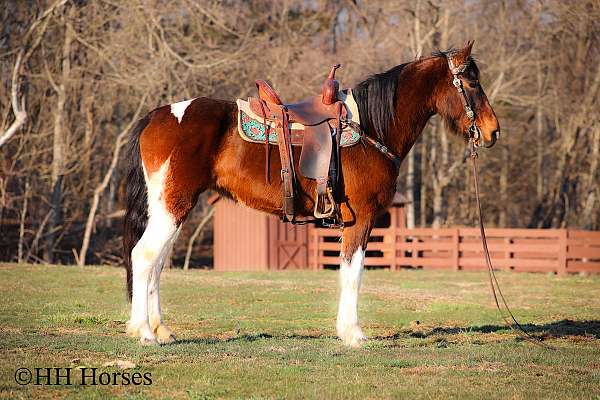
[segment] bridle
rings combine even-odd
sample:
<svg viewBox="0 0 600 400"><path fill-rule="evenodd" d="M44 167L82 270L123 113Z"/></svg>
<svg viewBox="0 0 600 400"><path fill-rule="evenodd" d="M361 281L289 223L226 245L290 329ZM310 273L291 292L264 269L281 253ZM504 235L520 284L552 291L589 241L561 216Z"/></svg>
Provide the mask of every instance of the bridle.
<svg viewBox="0 0 600 400"><path fill-rule="evenodd" d="M470 122L470 125L468 129L469 140L473 143L474 147L478 147L481 136L481 132L476 123L476 115L470 104L463 86L462 79L458 76L461 74L467 69L470 61L465 62L455 67L451 54L446 56L449 68L453 76L453 84L459 93L464 110Z"/></svg>
<svg viewBox="0 0 600 400"><path fill-rule="evenodd" d="M461 80L459 76L467 69L470 60L458 66L454 65L451 55L447 55L448 66L453 76L453 84L459 93L462 104L466 114L470 121L468 132L469 141L468 141L470 157L472 161L472 168L481 239L483 250L488 272L489 283L497 309L504 322L509 328L517 333L523 334L524 339L548 349L554 348L542 342L540 338L534 336L525 330L521 324L517 321L507 303L498 283L491 260L486 237L481 205L479 187L478 170L476 161L478 157L477 149L479 140L481 137L481 132L476 123L476 115L469 102ZM500 303L507 312L508 317L503 314Z"/></svg>

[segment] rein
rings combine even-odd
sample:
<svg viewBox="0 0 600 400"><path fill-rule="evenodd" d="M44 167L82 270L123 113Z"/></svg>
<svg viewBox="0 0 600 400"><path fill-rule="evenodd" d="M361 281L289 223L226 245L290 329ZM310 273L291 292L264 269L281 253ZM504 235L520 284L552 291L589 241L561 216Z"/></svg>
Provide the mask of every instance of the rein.
<svg viewBox="0 0 600 400"><path fill-rule="evenodd" d="M542 342L542 339L527 332L517 320L508 305L502 292L494 271L487 243L480 199L479 182L477 163L478 154L476 150L477 142L481 136L480 130L476 123L475 113L470 105L464 89L459 75L466 70L468 63L464 63L456 68L451 57L447 57L449 67L453 77L453 84L457 89L466 114L470 121L470 125L468 129L469 139L469 150L472 163L472 168L481 240L488 273L489 282L493 297L498 311L506 326L518 334L522 334L521 338L547 349L553 349L552 347ZM505 316L502 310L501 303L509 316Z"/></svg>
<svg viewBox="0 0 600 400"><path fill-rule="evenodd" d="M472 168L480 231L481 238L484 255L487 267L489 282L490 286L497 309L506 326L516 333L521 335L519 337L547 349L555 349L543 342L541 338L535 336L526 331L520 323L518 322L507 303L501 289L493 268L487 242L485 231L480 198L478 173L477 162L478 155L474 141L470 138L469 143L470 156L472 163ZM507 318L502 311L500 300L509 317Z"/></svg>

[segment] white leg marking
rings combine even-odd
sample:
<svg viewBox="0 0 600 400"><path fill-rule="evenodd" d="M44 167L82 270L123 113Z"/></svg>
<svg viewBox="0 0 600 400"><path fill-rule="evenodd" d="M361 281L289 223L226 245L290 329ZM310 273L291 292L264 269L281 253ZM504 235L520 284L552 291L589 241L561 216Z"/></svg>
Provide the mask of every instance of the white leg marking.
<svg viewBox="0 0 600 400"><path fill-rule="evenodd" d="M337 322L337 332L339 337L345 344L353 347L357 346L366 339L358 323L358 297L363 269L365 252L360 246L353 255L349 264L342 255L342 262L340 266L340 280L341 288Z"/></svg>
<svg viewBox="0 0 600 400"><path fill-rule="evenodd" d="M180 226L173 236L165 246L165 249L159 260L155 265L150 280L148 295L148 306L149 322L151 330L155 334L157 339L160 344L172 343L176 340L176 336L167 326L163 324L162 313L160 302L160 276L167 258L170 257L173 245L180 231Z"/></svg>
<svg viewBox="0 0 600 400"><path fill-rule="evenodd" d="M189 105L193 100L192 98L192 100L188 100L172 104L171 105L171 112L177 119L179 124L181 121L185 113L185 111Z"/></svg>
<svg viewBox="0 0 600 400"><path fill-rule="evenodd" d="M158 289L150 294L150 282L154 277L157 281L160 275L155 272L158 265L162 269L162 261L169 249L170 244L177 230L174 218L166 209L162 193L165 179L169 166L169 160L149 178L144 170L146 179L148 196L148 210L149 218L146 230L132 251L133 277L133 290L131 316L128 326L128 333L134 336L139 336L142 344L156 344L157 340L149 324L149 297L156 298L153 303L158 305Z"/></svg>

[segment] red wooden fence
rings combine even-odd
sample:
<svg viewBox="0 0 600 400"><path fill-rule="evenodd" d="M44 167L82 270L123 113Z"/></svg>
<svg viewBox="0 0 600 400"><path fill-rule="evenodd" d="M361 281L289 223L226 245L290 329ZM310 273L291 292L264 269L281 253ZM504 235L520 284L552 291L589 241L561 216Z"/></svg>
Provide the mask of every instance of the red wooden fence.
<svg viewBox="0 0 600 400"><path fill-rule="evenodd" d="M537 272L554 272L560 274L582 272L591 272L600 273L600 232L562 229L488 229L486 232L490 253L494 267L501 270ZM477 228L457 228L435 229L430 228L402 229L377 228L372 231L364 266L376 266L397 269L405 267L435 269L482 270L486 268L479 232ZM330 265L338 265L340 247L339 232L327 229L314 228L309 230L309 268L320 269Z"/></svg>

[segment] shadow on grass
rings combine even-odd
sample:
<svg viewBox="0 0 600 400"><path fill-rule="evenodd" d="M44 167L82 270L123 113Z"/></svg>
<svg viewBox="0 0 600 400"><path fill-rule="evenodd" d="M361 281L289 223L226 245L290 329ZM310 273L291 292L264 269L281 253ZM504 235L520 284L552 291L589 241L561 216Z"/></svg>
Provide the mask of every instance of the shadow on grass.
<svg viewBox="0 0 600 400"><path fill-rule="evenodd" d="M255 334L242 334L226 338L208 337L185 339L178 340L176 344L214 344L221 343L244 342L252 342L264 339L272 339L276 340L289 339L311 340L318 339L336 339L332 336L315 334L303 335L298 334L280 335L274 335L266 333L257 333Z"/></svg>
<svg viewBox="0 0 600 400"><path fill-rule="evenodd" d="M564 319L559 321L542 324L521 324L528 333L535 335L541 339L560 338L591 338L600 339L600 321L596 320L576 321ZM375 340L394 340L408 337L419 338L426 338L471 333L492 333L511 330L506 325L483 325L481 326L457 327L436 327L429 329L425 328L421 331L417 328L406 329L390 335L373 336L369 338ZM315 334L298 334L276 335L264 333L242 334L225 338L213 337L204 337L178 340L175 344L207 344L252 342L265 339L282 340L288 339L297 340L336 339L336 336Z"/></svg>
<svg viewBox="0 0 600 400"><path fill-rule="evenodd" d="M600 339L600 321L596 320L573 321L566 319L544 324L520 324L528 333L533 334L542 339L557 338L582 337ZM436 327L428 330L415 328L396 333L391 335L375 337L373 339L395 339L407 336L419 338L427 338L433 336L454 335L468 333L491 333L511 330L505 325L484 325L482 326L456 327Z"/></svg>

